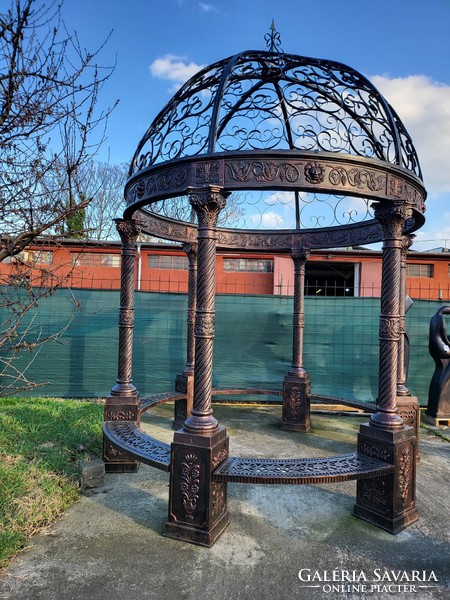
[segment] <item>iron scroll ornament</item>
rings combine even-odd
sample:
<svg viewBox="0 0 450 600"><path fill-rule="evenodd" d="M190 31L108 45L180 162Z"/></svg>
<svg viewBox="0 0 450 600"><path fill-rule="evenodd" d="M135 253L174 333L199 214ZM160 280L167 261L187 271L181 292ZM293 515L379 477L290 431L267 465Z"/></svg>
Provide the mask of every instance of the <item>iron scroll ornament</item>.
<svg viewBox="0 0 450 600"><path fill-rule="evenodd" d="M282 53L279 44L279 36L273 24L267 40L269 51L246 51L217 62L197 73L180 89L156 117L139 143L132 161L125 193L126 205L125 216L131 216L137 210L185 222L189 237L177 236L178 229L155 217L151 220L157 230L146 230L151 235L169 234L168 239L183 241L196 238L190 231L190 211L182 218L167 211L172 199L188 196L192 189L215 185L228 193L261 191L282 192L295 195L295 224L282 223L283 230L336 227L331 245L351 245L339 227L362 221L361 236L354 239L353 244L380 242L382 237L374 238L373 216L369 210L370 202L403 202L415 211L404 232L411 233L423 224L425 193L417 155L409 135L395 111L367 78L350 67L337 62ZM303 220L299 200L300 193L328 194L332 197L328 203L321 198L306 201L307 222ZM362 199L357 220L355 210L344 208L338 219L337 206L341 198ZM251 223L240 223L242 247L259 247L255 242L242 239L253 235ZM331 223L312 213L315 206L334 211L335 219ZM270 246L274 251L284 245L285 237L281 243L269 232ZM311 234L309 247L321 248L317 234Z"/></svg>
<svg viewBox="0 0 450 600"><path fill-rule="evenodd" d="M139 144L133 159L130 171L130 176L150 166L185 157L227 152L290 149L300 151L341 153L376 159L398 165L421 177L419 163L410 137L396 113L368 79L350 67L337 62L269 51L246 51L210 65L192 77L175 95L154 120Z"/></svg>

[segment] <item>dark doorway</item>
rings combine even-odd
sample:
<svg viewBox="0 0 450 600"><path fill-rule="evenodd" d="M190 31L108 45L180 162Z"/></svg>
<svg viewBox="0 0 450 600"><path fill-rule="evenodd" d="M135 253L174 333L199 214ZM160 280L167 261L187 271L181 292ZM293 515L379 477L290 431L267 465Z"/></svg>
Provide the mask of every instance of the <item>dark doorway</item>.
<svg viewBox="0 0 450 600"><path fill-rule="evenodd" d="M355 296L355 288L354 284L355 278L355 267L354 263L344 262L327 262L311 261L306 264L305 287L305 295L310 296Z"/></svg>

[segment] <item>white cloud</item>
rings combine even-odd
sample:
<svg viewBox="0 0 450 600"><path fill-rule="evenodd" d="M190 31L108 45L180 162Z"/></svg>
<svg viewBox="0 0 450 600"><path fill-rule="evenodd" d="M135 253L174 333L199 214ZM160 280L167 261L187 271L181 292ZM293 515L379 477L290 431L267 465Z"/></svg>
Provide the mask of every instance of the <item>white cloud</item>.
<svg viewBox="0 0 450 600"><path fill-rule="evenodd" d="M262 214L254 214L249 217L250 222L252 223L254 227L266 229L277 229L281 227L285 226L285 218L279 214L273 211L269 211Z"/></svg>
<svg viewBox="0 0 450 600"><path fill-rule="evenodd" d="M436 82L423 75L416 75L408 77L391 79L385 76L373 76L371 80L397 112L411 136L418 154L424 177L424 181L430 196L450 193L450 170L449 166L450 148L450 86Z"/></svg>
<svg viewBox="0 0 450 600"><path fill-rule="evenodd" d="M212 4L209 4L200 2L199 4L199 8L203 11L209 13L223 14L218 7Z"/></svg>
<svg viewBox="0 0 450 600"><path fill-rule="evenodd" d="M189 62L186 57L168 54L160 58L155 59L151 64L149 68L152 75L155 77L173 82L176 90L181 85L202 69L203 69L205 65L199 65L193 62Z"/></svg>

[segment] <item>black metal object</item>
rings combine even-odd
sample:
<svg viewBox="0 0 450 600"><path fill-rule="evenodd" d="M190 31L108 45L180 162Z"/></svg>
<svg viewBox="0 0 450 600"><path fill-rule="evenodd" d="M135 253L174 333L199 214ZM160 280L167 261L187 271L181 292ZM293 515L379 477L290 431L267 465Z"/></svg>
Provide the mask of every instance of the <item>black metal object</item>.
<svg viewBox="0 0 450 600"><path fill-rule="evenodd" d="M404 363L405 345L405 239L423 224L426 194L415 149L408 134L395 111L363 75L340 63L280 53L280 38L273 26L267 40L269 51L247 51L206 67L185 84L155 119L136 149L125 190L125 219L139 216L141 230L151 235L198 246L197 286L190 282L188 324L193 325L194 339L189 334L187 366L175 384L185 397L174 395L178 408L174 422L184 426L174 434L170 460L170 495L166 536L210 547L227 526L226 482L231 480L279 483L305 483L311 472L311 482L359 479L354 514L391 532L398 532L416 519L415 488L418 410L406 386ZM257 460L228 458L228 435L212 415L216 248L274 251L293 255L296 277L294 301L292 366L283 383L283 427L306 432L309 427L310 382L302 363L304 263L307 249L341 247L378 242L383 241L383 263L380 329L379 395L369 423L361 427L356 454L323 459ZM126 288L132 276L127 252L123 252L122 281L125 303L121 310L118 385L125 386L125 398L136 398L136 411L105 412L105 443L112 444L109 461L115 448L126 457L156 463L160 451L162 463L167 467L167 448L162 449L139 433L137 414L154 404L150 400L141 407L131 382L131 334L128 320L133 305ZM292 205L293 225L281 218L275 227L263 229L271 207L287 209ZM225 209L228 195L235 212ZM192 411L188 404L192 389Z"/></svg>
<svg viewBox="0 0 450 600"><path fill-rule="evenodd" d="M425 414L429 417L436 420L450 421L450 340L447 333L445 323L445 315L450 315L450 306L442 306L431 319L429 334L429 351L435 363L435 370L430 383L427 409Z"/></svg>

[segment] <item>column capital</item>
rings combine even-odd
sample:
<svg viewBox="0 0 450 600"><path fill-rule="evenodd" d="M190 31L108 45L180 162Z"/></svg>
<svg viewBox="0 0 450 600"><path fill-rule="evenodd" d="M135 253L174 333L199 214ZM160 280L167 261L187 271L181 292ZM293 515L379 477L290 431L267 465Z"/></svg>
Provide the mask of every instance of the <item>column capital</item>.
<svg viewBox="0 0 450 600"><path fill-rule="evenodd" d="M141 222L135 219L115 219L116 227L121 239L123 247L124 246L134 247L136 243L137 239L141 232Z"/></svg>
<svg viewBox="0 0 450 600"><path fill-rule="evenodd" d="M401 239L403 228L406 220L412 216L412 209L402 203L396 202L388 204L377 202L372 205L374 209L375 218L379 221L383 229L383 234L385 238L396 239Z"/></svg>
<svg viewBox="0 0 450 600"><path fill-rule="evenodd" d="M413 241L416 236L412 234L403 234L401 238L401 243L402 257L404 256L406 259L406 255L409 249L412 245Z"/></svg>
<svg viewBox="0 0 450 600"><path fill-rule="evenodd" d="M293 246L291 250L291 256L294 261L298 260L301 261L307 261L311 252L312 251L308 248L304 248L303 246Z"/></svg>
<svg viewBox="0 0 450 600"><path fill-rule="evenodd" d="M187 242L183 244L183 250L187 256L189 260L189 265L194 264L197 259L198 255L198 243L196 242Z"/></svg>
<svg viewBox="0 0 450 600"><path fill-rule="evenodd" d="M203 227L212 228L216 227L218 216L220 212L226 205L226 197L230 194L222 188L215 186L210 186L203 188L191 188L189 191L189 197L190 203L197 215L199 223L199 227Z"/></svg>

